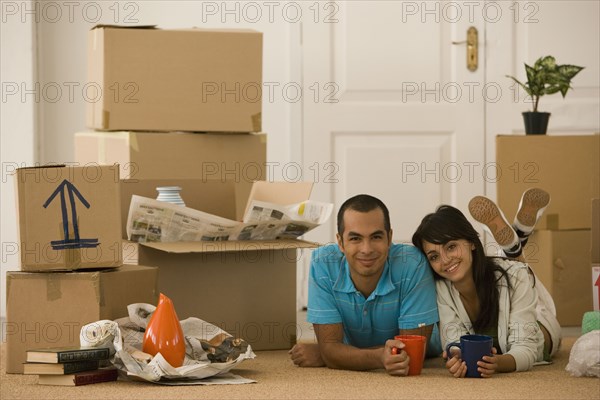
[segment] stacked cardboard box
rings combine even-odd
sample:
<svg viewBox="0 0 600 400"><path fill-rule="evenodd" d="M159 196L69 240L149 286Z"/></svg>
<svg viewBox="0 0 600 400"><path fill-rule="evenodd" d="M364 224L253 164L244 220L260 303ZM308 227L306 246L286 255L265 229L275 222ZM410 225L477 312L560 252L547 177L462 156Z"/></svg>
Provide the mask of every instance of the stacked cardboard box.
<svg viewBox="0 0 600 400"><path fill-rule="evenodd" d="M132 194L156 199L158 186L179 186L187 207L230 219L241 220L255 181L266 180L266 135L261 133L262 33L250 30L223 30L203 29L163 30L152 27L123 28L103 26L92 29L89 35L89 80L99 85L104 96L101 101L88 103L87 125L95 131L75 134L75 156L78 164L87 165L117 163L121 165L121 234L126 238L125 228ZM296 334L296 304L295 287L297 251L316 244L295 240L283 242L160 243L125 243L125 259L159 267L158 288L172 299L180 318L197 317L208 321L248 341L255 350L291 348ZM287 184L286 186L268 185L269 189L260 200L287 204L307 200L312 186Z"/></svg>
<svg viewBox="0 0 600 400"><path fill-rule="evenodd" d="M8 272L6 283L7 308L6 335L8 373L22 373L26 351L40 347L79 346L79 332L82 326L101 319L116 319L127 315L127 305L139 302L154 302L157 296L157 267L123 265L122 259L119 178L119 166L101 166L77 167L50 166L18 169L15 175L19 221L20 265L21 272Z"/></svg>
<svg viewBox="0 0 600 400"><path fill-rule="evenodd" d="M583 313L592 309L592 294L590 290L590 265L591 261L590 246L592 222L591 200L599 197L600 173L600 134L581 136L531 136L498 136L496 141L498 178L497 182L498 204L510 220L515 215L521 195L526 188L539 187L550 193L551 201L530 239L524 253L529 263L554 298L559 322L564 326L581 325Z"/></svg>
<svg viewBox="0 0 600 400"><path fill-rule="evenodd" d="M592 283L593 309L600 312L600 199L597 198L592 201L592 230L591 234L592 238L591 246L592 270Z"/></svg>
<svg viewBox="0 0 600 400"><path fill-rule="evenodd" d="M165 30L152 27L129 28L109 26L99 26L90 31L88 39L88 75L90 84L97 89L98 95L87 103L87 126L94 129L106 130L221 132L261 132L262 88L262 33L253 30L235 29L189 29Z"/></svg>

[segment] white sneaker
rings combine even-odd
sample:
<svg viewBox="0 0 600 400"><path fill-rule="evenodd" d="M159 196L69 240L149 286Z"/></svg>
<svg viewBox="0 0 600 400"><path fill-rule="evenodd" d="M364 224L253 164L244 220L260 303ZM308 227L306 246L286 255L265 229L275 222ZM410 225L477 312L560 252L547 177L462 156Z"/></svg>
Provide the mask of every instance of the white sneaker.
<svg viewBox="0 0 600 400"><path fill-rule="evenodd" d="M535 225L549 204L550 202L550 195L542 189L538 188L532 188L525 191L522 196L519 205L517 213L514 219L513 226L519 235L522 236L521 233L525 236L529 235L533 230Z"/></svg>
<svg viewBox="0 0 600 400"><path fill-rule="evenodd" d="M506 219L502 212L492 200L482 196L476 196L470 201L468 206L470 213L475 220L483 224L484 229L490 233L501 247L507 256L512 257L518 257L521 253L521 249L519 237Z"/></svg>

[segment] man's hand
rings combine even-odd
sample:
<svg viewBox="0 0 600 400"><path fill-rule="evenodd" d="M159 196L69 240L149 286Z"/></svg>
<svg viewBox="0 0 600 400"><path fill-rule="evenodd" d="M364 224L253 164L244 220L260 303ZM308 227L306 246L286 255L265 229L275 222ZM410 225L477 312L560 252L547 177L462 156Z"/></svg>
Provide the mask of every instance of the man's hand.
<svg viewBox="0 0 600 400"><path fill-rule="evenodd" d="M314 343L298 343L289 351L290 357L294 364L300 367L324 367L325 365L324 361L322 360L318 344Z"/></svg>
<svg viewBox="0 0 600 400"><path fill-rule="evenodd" d="M405 344L398 340L387 340L384 347L382 357L382 362L386 370L390 375L397 376L406 376L409 371L409 356L404 350Z"/></svg>

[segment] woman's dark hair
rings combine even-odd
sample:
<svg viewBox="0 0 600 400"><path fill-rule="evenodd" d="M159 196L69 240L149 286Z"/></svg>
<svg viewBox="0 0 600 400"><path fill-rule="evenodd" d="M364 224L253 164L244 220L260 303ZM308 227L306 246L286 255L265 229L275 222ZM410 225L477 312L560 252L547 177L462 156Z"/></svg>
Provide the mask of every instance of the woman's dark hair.
<svg viewBox="0 0 600 400"><path fill-rule="evenodd" d="M463 239L473 244L475 248L472 252L473 267L472 272L477 294L480 304L480 312L473 324L473 328L476 332L480 332L497 327L499 308L499 291L497 286L502 277L510 288L510 283L505 271L493 261L494 257L487 257L478 233L460 210L448 205L440 205L435 212L425 216L412 238L412 243L424 253L423 246L424 241L440 245L444 245L450 241ZM496 278L495 271L500 272L500 278ZM435 279L442 278L434 272Z"/></svg>

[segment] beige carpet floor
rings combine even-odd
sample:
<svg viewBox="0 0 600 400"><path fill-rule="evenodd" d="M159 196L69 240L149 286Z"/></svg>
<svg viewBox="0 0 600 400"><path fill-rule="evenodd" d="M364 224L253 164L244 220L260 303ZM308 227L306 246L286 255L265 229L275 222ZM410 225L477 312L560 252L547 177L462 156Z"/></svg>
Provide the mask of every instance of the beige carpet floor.
<svg viewBox="0 0 600 400"><path fill-rule="evenodd" d="M383 371L359 372L332 370L325 368L299 368L294 366L289 359L286 351L273 351L257 352L256 359L243 362L238 369L231 371L244 377L254 379L258 383L241 385L170 387L144 383L121 381L77 387L58 387L37 385L37 376L5 374L5 350L3 345L0 378L0 399L244 399L470 399L600 399L600 378L574 378L564 371L575 337L566 337L563 342L563 346L552 365L535 367L531 372L501 374L489 379L454 379L446 372L441 359L427 360L422 375L414 377L391 377Z"/></svg>

